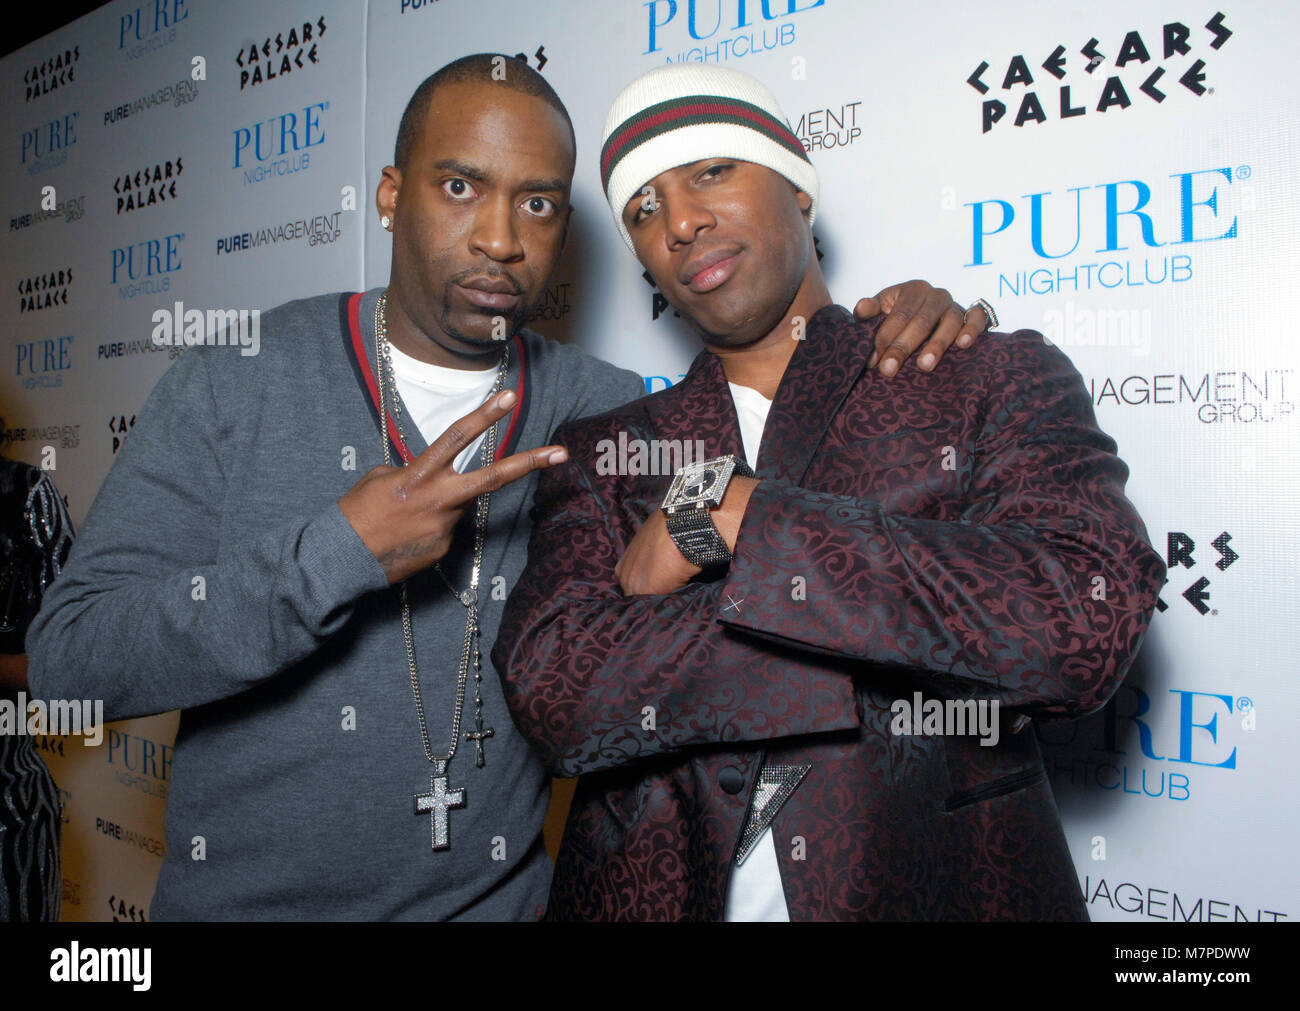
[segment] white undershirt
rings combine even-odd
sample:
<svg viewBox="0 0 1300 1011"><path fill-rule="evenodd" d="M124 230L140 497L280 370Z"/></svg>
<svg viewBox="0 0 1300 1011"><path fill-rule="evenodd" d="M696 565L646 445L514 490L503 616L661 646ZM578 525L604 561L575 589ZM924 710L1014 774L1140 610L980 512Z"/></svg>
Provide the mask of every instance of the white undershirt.
<svg viewBox="0 0 1300 1011"><path fill-rule="evenodd" d="M746 921L788 922L789 912L785 899L772 830L770 825L761 835L743 864L733 869L725 903L724 918L728 922ZM751 468L755 469L764 427L772 402L752 388L729 383L739 421L746 460Z"/></svg>
<svg viewBox="0 0 1300 1011"><path fill-rule="evenodd" d="M496 380L497 369L475 370L454 369L424 362L403 353L390 342L392 367L398 390L409 416L404 425L413 420L427 444L432 444L452 423L482 405ZM458 454L453 467L462 473L473 460L484 438L485 432Z"/></svg>

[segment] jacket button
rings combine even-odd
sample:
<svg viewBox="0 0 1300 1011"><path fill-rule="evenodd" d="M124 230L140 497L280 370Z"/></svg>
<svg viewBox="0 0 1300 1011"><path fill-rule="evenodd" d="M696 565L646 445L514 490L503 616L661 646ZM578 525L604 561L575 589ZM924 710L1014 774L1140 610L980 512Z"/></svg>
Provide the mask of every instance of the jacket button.
<svg viewBox="0 0 1300 1011"><path fill-rule="evenodd" d="M719 784L726 793L736 795L744 788L745 778L742 772L737 768L728 766L720 771L718 779Z"/></svg>

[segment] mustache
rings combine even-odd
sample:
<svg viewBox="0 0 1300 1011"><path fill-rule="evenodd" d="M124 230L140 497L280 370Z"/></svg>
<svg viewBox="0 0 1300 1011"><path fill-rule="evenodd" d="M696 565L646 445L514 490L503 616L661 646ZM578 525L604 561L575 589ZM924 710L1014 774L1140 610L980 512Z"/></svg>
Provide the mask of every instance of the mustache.
<svg viewBox="0 0 1300 1011"><path fill-rule="evenodd" d="M508 270L500 269L486 269L475 267L458 272L449 278L449 284L459 284L466 280L473 278L489 278L493 280L503 280L510 284L515 291L524 292L524 287Z"/></svg>

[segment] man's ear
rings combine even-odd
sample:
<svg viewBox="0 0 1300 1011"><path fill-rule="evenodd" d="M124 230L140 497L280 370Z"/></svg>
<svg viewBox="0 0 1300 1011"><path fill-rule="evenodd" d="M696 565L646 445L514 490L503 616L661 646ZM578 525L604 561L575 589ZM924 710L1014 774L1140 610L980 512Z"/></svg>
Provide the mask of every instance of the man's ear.
<svg viewBox="0 0 1300 1011"><path fill-rule="evenodd" d="M811 196L804 191L796 188L796 198L801 210L805 217L809 215L812 207L813 202Z"/></svg>
<svg viewBox="0 0 1300 1011"><path fill-rule="evenodd" d="M376 207L381 218L386 217L394 221L396 217L397 200L402 182L402 172L392 165L383 167L375 198Z"/></svg>

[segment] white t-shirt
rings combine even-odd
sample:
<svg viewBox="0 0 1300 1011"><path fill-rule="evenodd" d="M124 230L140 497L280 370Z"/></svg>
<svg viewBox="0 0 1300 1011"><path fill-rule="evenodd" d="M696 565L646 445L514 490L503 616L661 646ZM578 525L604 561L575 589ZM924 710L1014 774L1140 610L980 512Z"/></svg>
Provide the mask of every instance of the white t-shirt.
<svg viewBox="0 0 1300 1011"><path fill-rule="evenodd" d="M495 367L479 371L455 369L423 362L403 353L389 342L393 372L399 393L410 416L402 418L403 429L408 429L413 420L427 444L432 444L452 423L482 405L496 380L497 371ZM458 454L454 466L457 472L464 472L473 462L486 432Z"/></svg>
<svg viewBox="0 0 1300 1011"><path fill-rule="evenodd" d="M733 869L725 902L724 919L729 922L746 921L789 922L789 912L785 899L772 830L770 825L761 835L743 864ZM746 459L751 469L756 467L763 430L772 402L752 388L729 384L738 416Z"/></svg>

